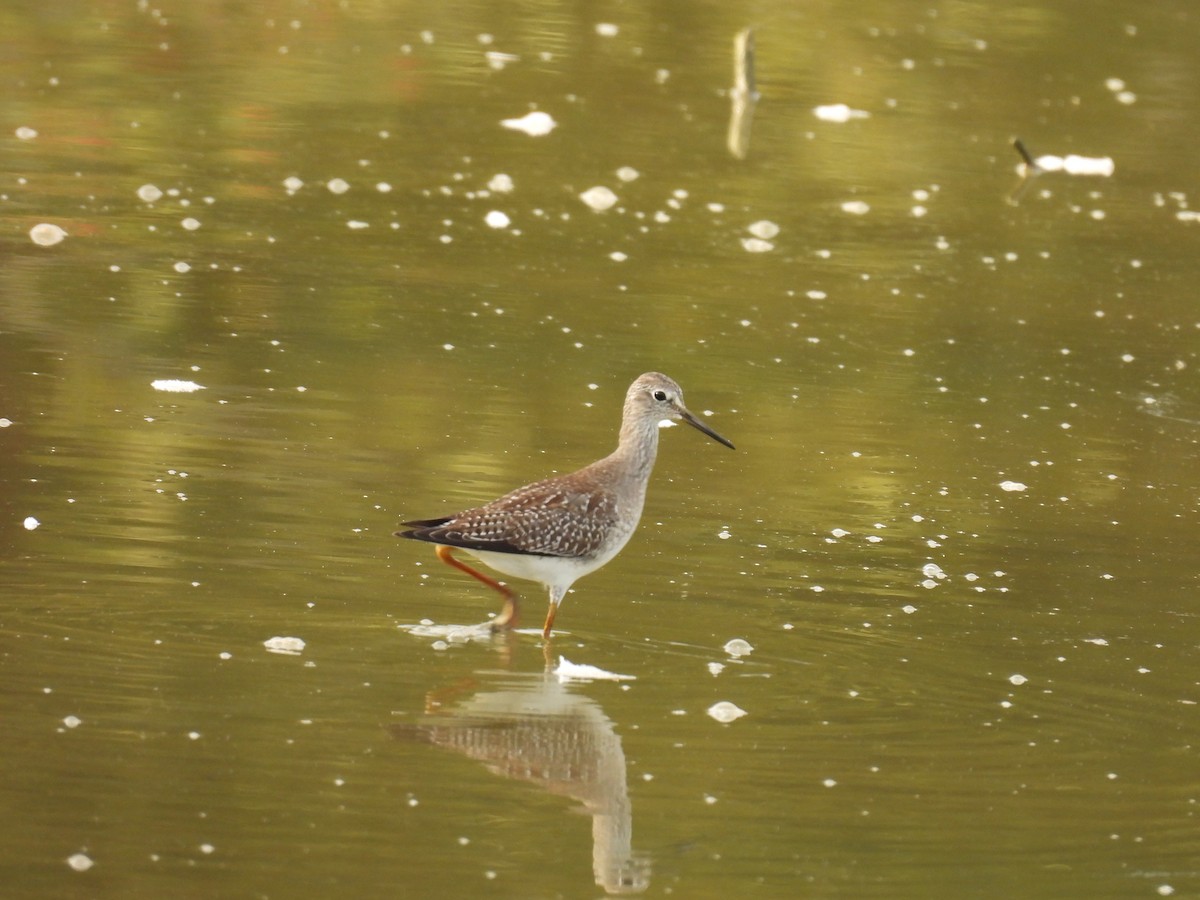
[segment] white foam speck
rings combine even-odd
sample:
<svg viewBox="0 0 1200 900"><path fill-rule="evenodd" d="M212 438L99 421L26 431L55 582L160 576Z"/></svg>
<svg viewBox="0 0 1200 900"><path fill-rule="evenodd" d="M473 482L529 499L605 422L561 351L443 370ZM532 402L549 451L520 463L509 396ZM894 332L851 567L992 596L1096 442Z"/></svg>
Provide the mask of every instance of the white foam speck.
<svg viewBox="0 0 1200 900"><path fill-rule="evenodd" d="M90 869L94 865L94 861L84 853L80 852L69 856L66 861L69 867L78 872L84 872Z"/></svg>
<svg viewBox="0 0 1200 900"><path fill-rule="evenodd" d="M39 246L52 246L58 244L67 236L67 232L59 226L51 223L39 223L31 228L29 233L32 241Z"/></svg>
<svg viewBox="0 0 1200 900"><path fill-rule="evenodd" d="M35 138L38 136L38 132L33 128L26 126L21 126L15 129L15 134L18 139L27 141Z"/></svg>
<svg viewBox="0 0 1200 900"><path fill-rule="evenodd" d="M520 57L515 54L492 50L488 50L484 55L489 67L493 70L498 71L504 69L508 64L519 61Z"/></svg>
<svg viewBox="0 0 1200 900"><path fill-rule="evenodd" d="M579 197L588 207L596 211L604 211L610 209L617 203L618 197L611 189L603 186L595 186L581 193Z"/></svg>
<svg viewBox="0 0 1200 900"><path fill-rule="evenodd" d="M1027 485L1016 481L1006 480L999 483L999 487L1006 492L1022 492L1027 490Z"/></svg>
<svg viewBox="0 0 1200 900"><path fill-rule="evenodd" d="M502 229L508 227L511 222L510 217L504 212L497 210L492 210L487 213L485 217L485 223L490 227L496 229Z"/></svg>
<svg viewBox="0 0 1200 900"><path fill-rule="evenodd" d="M759 253L768 252L774 249L775 245L769 241L754 237L743 238L741 242L744 250L753 253Z"/></svg>
<svg viewBox="0 0 1200 900"><path fill-rule="evenodd" d="M870 205L864 201L847 201L841 204L841 209L845 212L855 215L864 215L870 211Z"/></svg>
<svg viewBox="0 0 1200 900"><path fill-rule="evenodd" d="M540 111L533 111L522 117L502 120L500 124L506 128L523 132L531 136L543 136L550 133L557 125L554 119L547 113Z"/></svg>
<svg viewBox="0 0 1200 900"><path fill-rule="evenodd" d="M136 192L138 197L145 202L154 202L158 200L163 196L163 192L156 185L150 184L144 184L138 188Z"/></svg>
<svg viewBox="0 0 1200 900"><path fill-rule="evenodd" d="M326 184L326 188L332 193L340 195L346 193L350 188L350 184L344 179L338 177L329 180Z"/></svg>
<svg viewBox="0 0 1200 900"><path fill-rule="evenodd" d="M151 386L156 390L167 392L182 393L188 393L205 389L204 386L190 380L168 379L159 379L151 382Z"/></svg>
<svg viewBox="0 0 1200 900"><path fill-rule="evenodd" d="M1024 685L1028 680L1026 677L1020 674L1014 674L1008 677L1008 681L1012 684L1016 686Z"/></svg>
<svg viewBox="0 0 1200 900"><path fill-rule="evenodd" d="M596 23L595 30L598 35L606 37L615 37L619 32L619 26L613 23Z"/></svg>
<svg viewBox="0 0 1200 900"><path fill-rule="evenodd" d="M736 657L746 656L753 652L753 646L746 640L740 638L736 638L728 641L724 644L722 649L731 656Z"/></svg>
<svg viewBox="0 0 1200 900"><path fill-rule="evenodd" d="M713 719L723 724L728 724L748 714L747 712L731 702L727 701L721 701L709 707L706 712Z"/></svg>
<svg viewBox="0 0 1200 900"><path fill-rule="evenodd" d="M497 193L511 193L514 189L514 182L510 175L502 173L498 173L490 179L487 185L488 189Z"/></svg>
<svg viewBox="0 0 1200 900"><path fill-rule="evenodd" d="M1066 156L1046 155L1036 158L1034 162L1037 170L1044 172L1061 172L1072 175L1091 176L1111 176L1115 170L1115 162L1109 157L1088 157L1072 154ZM1023 170L1023 163L1017 167Z"/></svg>
<svg viewBox="0 0 1200 900"><path fill-rule="evenodd" d="M41 523L36 517L28 516L23 521L23 527L27 530L31 531L37 529Z"/></svg>
<svg viewBox="0 0 1200 900"><path fill-rule="evenodd" d="M770 240L776 237L780 231L780 227L774 222L767 220L760 220L751 224L747 230L753 235L764 240Z"/></svg>
<svg viewBox="0 0 1200 900"><path fill-rule="evenodd" d="M616 174L619 180L623 182L632 182L641 176L638 170L628 166L624 166L616 169Z"/></svg>
<svg viewBox="0 0 1200 900"><path fill-rule="evenodd" d="M298 655L302 652L306 645L304 640L298 637L274 636L263 642L264 647L271 652L290 655Z"/></svg>
<svg viewBox="0 0 1200 900"><path fill-rule="evenodd" d="M854 119L863 119L868 118L870 114L865 111L852 108L845 104L839 103L837 104L821 105L814 108L813 112L816 117L823 121L837 123L844 123Z"/></svg>

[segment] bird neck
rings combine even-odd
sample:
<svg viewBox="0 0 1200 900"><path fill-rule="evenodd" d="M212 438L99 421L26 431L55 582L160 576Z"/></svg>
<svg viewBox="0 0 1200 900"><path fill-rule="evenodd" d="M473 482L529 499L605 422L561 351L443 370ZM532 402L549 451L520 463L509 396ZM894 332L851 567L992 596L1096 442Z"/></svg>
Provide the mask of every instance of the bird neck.
<svg viewBox="0 0 1200 900"><path fill-rule="evenodd" d="M618 446L613 456L619 458L630 474L641 479L648 478L655 461L658 447L659 431L658 423L626 417L622 424Z"/></svg>

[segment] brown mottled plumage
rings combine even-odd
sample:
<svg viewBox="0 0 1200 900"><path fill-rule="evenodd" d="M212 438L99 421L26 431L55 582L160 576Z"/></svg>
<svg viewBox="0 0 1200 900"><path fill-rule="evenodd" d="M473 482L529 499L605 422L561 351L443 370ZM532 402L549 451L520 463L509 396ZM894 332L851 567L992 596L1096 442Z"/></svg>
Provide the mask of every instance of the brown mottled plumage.
<svg viewBox="0 0 1200 900"><path fill-rule="evenodd" d="M681 419L731 449L734 445L697 419L683 404L681 388L670 378L659 373L645 373L635 380L626 394L618 448L608 456L576 472L525 485L489 503L445 517L403 523L412 530L397 532L397 536L436 544L439 558L503 593L506 607L492 623L494 628L512 627L518 615L517 597L508 587L458 560L449 551L453 548L465 550L502 574L540 582L549 589L550 604L542 635L549 638L560 601L575 580L603 566L624 547L638 524L657 451L659 424L663 419Z"/></svg>

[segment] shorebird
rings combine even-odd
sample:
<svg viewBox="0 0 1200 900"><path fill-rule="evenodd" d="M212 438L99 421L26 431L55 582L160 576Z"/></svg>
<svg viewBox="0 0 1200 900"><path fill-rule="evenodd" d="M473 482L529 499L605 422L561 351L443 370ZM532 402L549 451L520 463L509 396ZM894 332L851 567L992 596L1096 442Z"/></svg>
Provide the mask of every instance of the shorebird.
<svg viewBox="0 0 1200 900"><path fill-rule="evenodd" d="M664 374L653 372L638 376L626 393L617 448L609 455L577 471L528 484L486 504L447 516L403 523L408 530L395 532L396 536L435 544L439 559L488 585L505 597L502 611L489 624L494 631L514 627L519 613L519 598L510 587L455 558L451 550L464 550L501 574L542 583L549 591L549 605L542 636L549 639L560 603L573 582L605 565L619 553L635 531L643 509L647 485L657 453L660 421L680 419L732 450L734 445L687 410L679 384Z"/></svg>

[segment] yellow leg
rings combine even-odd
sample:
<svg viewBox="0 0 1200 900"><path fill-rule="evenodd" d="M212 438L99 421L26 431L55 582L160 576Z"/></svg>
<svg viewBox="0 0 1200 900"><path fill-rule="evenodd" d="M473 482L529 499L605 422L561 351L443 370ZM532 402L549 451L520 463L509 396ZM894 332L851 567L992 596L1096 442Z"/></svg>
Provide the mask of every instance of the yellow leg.
<svg viewBox="0 0 1200 900"><path fill-rule="evenodd" d="M545 621L543 631L543 638L548 639L550 638L557 611L557 605L551 601Z"/></svg>
<svg viewBox="0 0 1200 900"><path fill-rule="evenodd" d="M543 629L543 638L547 640L550 638L557 611L560 604L568 589L569 585L549 585L549 606Z"/></svg>
<svg viewBox="0 0 1200 900"><path fill-rule="evenodd" d="M504 605L501 612L491 623L492 627L497 630L510 628L515 626L519 611L517 595L512 590L502 583L475 569L456 558L451 553L451 548L443 545L436 545L436 554L441 561L471 576L499 592L504 598Z"/></svg>

